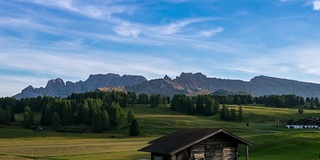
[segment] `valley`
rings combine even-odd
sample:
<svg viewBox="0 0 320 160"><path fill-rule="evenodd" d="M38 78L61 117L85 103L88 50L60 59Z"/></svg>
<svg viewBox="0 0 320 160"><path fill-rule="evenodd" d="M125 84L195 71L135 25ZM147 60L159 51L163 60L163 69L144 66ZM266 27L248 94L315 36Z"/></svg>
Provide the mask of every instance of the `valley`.
<svg viewBox="0 0 320 160"><path fill-rule="evenodd" d="M320 116L320 110L311 110L305 109L303 114L298 114L297 108L271 108L253 105L242 106L244 111L244 120L240 122L228 122L219 120L219 114L212 116L187 115L173 111L166 107L158 107L152 108L148 105L141 105L137 104L133 106L125 108L125 111L133 110L139 123L141 135L137 137L128 137L128 127L104 133L72 133L50 132L45 131L41 132L35 132L34 130L22 129L19 125L19 121L23 120L21 114L16 114L16 122L10 126L3 126L0 130L0 159L107 159L126 160L150 158L149 153L136 151L146 145L149 141L181 128L223 128L253 143L249 150L250 159L255 159L259 160L264 159L286 159L290 160L311 159L319 159L320 134L320 130L316 129L299 129L301 130L288 129L281 125L277 128L275 124L275 119L279 119L281 124L291 119L296 119L311 116ZM245 159L245 155L244 147L240 145L239 159ZM246 126L247 122L251 125ZM34 117L40 118L39 115Z"/></svg>

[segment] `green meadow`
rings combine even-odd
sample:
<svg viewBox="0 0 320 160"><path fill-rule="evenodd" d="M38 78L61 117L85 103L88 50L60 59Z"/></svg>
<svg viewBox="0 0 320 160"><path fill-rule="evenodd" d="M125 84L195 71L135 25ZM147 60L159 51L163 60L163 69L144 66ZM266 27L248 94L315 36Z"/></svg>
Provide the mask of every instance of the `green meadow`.
<svg viewBox="0 0 320 160"><path fill-rule="evenodd" d="M304 110L303 114L298 114L298 109L278 108L270 108L258 106L242 106L245 118L243 122L227 122L218 120L220 115L209 116L187 115L172 111L168 108L161 107L153 108L143 105L137 105L125 109L134 111L139 123L141 135L137 137L128 137L128 126L118 130L114 130L99 134L91 133L71 133L49 132L48 131L38 132L31 130L22 129L18 122L21 121L21 115L17 115L16 122L10 126L1 126L0 131L0 159L59 159L63 160L70 159L89 159L136 160L150 157L149 153L136 151L146 145L149 141L171 132L180 128L189 128L193 127L200 128L223 128L253 143L249 148L249 154L250 160L262 160L279 159L283 160L320 159L320 129L311 129L297 130L285 128L282 124L291 119L298 120L296 119L312 116L320 117L320 110ZM245 159L245 155L244 146L240 146L239 159ZM275 119L279 119L280 123L278 127L275 124ZM239 106L229 106L236 108Z"/></svg>

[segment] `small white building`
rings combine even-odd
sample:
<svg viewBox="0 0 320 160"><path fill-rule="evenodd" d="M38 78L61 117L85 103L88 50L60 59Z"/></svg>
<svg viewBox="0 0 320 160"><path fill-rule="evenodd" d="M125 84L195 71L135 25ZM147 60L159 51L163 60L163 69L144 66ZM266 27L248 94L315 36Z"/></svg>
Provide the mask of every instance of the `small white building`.
<svg viewBox="0 0 320 160"><path fill-rule="evenodd" d="M320 129L320 119L315 117L306 117L308 118L301 119L296 122L292 123L285 124L285 126L289 129Z"/></svg>
<svg viewBox="0 0 320 160"><path fill-rule="evenodd" d="M319 125L306 125L292 124L286 124L285 126L289 129L320 129Z"/></svg>

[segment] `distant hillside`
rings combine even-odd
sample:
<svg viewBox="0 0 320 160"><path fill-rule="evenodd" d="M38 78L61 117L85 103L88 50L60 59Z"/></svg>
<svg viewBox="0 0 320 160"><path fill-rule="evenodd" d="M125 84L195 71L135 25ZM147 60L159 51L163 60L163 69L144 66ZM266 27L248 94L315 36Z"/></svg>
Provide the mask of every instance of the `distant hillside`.
<svg viewBox="0 0 320 160"><path fill-rule="evenodd" d="M158 79L148 80L145 77L136 75L127 75L121 76L117 74L113 74L109 73L104 75L100 74L96 75L90 75L88 79L84 81L72 82L65 82L59 78L48 81L46 87L36 88L29 86L21 91L23 92L13 96L17 98L34 97L47 95L55 97L65 97L73 93L82 93L99 89L107 91L116 90L130 91L138 93L159 94L167 95L171 97L175 94L186 94L191 95L217 93L222 94L250 94L259 96L268 95L272 95L293 94L304 97L320 97L320 84L301 82L293 80L283 79L264 76L259 76L255 77L249 81L235 80L215 78L210 78L201 73L182 73L174 79L172 79L167 76Z"/></svg>
<svg viewBox="0 0 320 160"><path fill-rule="evenodd" d="M230 95L251 95L251 94L246 92L240 91L233 91L222 89L220 89L216 91L212 94L227 96Z"/></svg>
<svg viewBox="0 0 320 160"><path fill-rule="evenodd" d="M47 87L36 88L29 86L26 88L22 90L22 92L14 96L15 97L17 98L34 97L47 95L55 97L67 97L67 96L72 94L73 93L82 93L90 91L94 91L100 88L102 88L105 90L112 89L109 87L131 86L139 84L148 80L143 76L127 75L119 76L121 75L109 73L104 75L102 74L94 75L90 75L88 79L85 81L79 81L74 83L69 81L65 83L62 79L58 78L53 80L49 80L46 86Z"/></svg>

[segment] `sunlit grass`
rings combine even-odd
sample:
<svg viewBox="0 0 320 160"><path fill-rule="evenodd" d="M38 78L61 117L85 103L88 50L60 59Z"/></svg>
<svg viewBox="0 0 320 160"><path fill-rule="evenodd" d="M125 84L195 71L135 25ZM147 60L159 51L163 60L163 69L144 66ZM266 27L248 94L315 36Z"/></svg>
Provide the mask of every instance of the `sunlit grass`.
<svg viewBox="0 0 320 160"><path fill-rule="evenodd" d="M284 159L297 159L319 159L320 149L320 130L292 130L286 128L281 124L291 119L297 119L309 116L315 116L320 117L320 110L304 110L304 114L299 114L297 109L269 108L258 106L242 106L245 115L245 120L240 122L227 122L219 120L219 115L210 116L188 115L172 111L168 108L164 107L151 108L144 105L140 105L132 107L126 108L126 111L133 110L137 117L142 134L138 137L128 137L128 125L120 130L115 130L100 134L89 133L77 134L71 133L45 132L35 132L31 130L22 129L17 121L14 126L9 126L0 129L0 159L97 159L128 160L146 158L150 157L149 153L136 151L146 145L149 141L180 128L201 128L223 128L252 142L254 145L250 147L250 159ZM244 159L244 149L242 145L240 148L240 159ZM277 128L275 124L275 119L279 119L281 123ZM231 108L238 108L238 106L228 106ZM21 118L19 114L18 122ZM249 122L249 127L245 126Z"/></svg>

